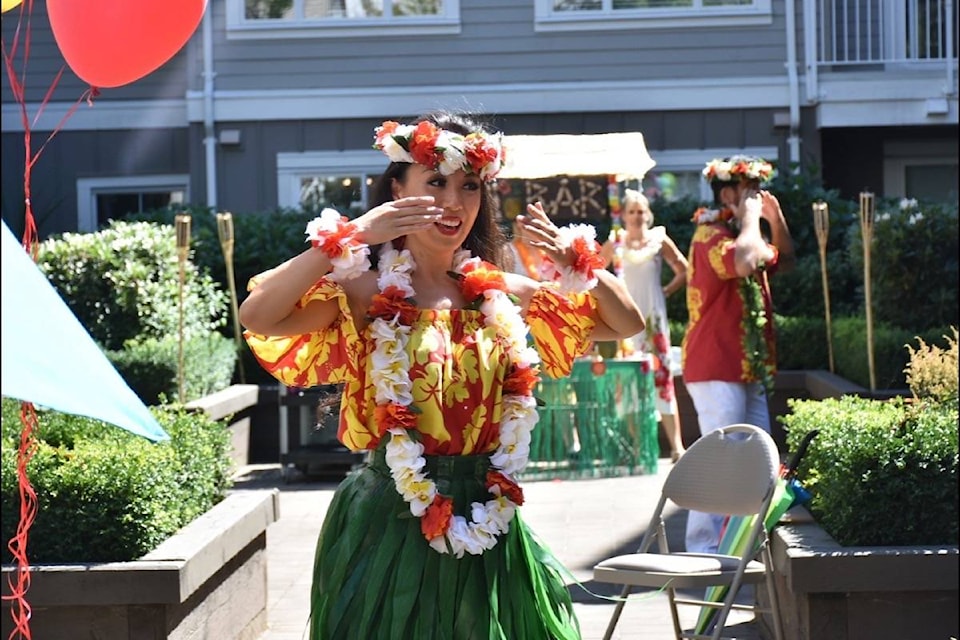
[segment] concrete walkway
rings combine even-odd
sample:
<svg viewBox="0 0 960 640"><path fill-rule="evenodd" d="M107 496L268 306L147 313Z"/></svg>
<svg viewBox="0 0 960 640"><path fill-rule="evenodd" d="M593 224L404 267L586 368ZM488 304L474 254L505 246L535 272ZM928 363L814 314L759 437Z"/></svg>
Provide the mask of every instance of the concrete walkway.
<svg viewBox="0 0 960 640"><path fill-rule="evenodd" d="M671 464L668 459L660 459L657 474L616 478L525 481L523 518L591 593L612 596L620 589L592 582L592 566L605 557L635 551L658 499L660 488ZM268 574L268 631L257 640L305 640L313 554L321 523L337 482L296 476L284 483L277 465L246 467L238 478L236 488L278 487L281 493L280 519L267 530ZM624 640L668 640L674 637L666 595L646 592L632 596L637 599L628 602L613 638ZM584 640L601 640L614 605L574 585L570 585ZM763 637L751 613L733 611L730 617L735 627L727 633L746 640L759 640ZM674 510L667 524L671 548L682 549L686 513ZM692 628L697 610L688 607L686 614L681 608L681 623ZM753 595L748 586L739 599L747 602Z"/></svg>

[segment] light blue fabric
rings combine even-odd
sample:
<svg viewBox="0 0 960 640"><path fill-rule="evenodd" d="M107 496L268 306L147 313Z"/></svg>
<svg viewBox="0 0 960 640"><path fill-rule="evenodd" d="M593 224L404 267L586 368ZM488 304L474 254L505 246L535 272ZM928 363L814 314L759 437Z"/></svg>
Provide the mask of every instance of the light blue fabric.
<svg viewBox="0 0 960 640"><path fill-rule="evenodd" d="M2 370L0 374L3 395L66 413L85 416L108 422L154 441L170 439L157 420L116 370L27 253L4 221L2 235L2 318L0 322L2 349Z"/></svg>

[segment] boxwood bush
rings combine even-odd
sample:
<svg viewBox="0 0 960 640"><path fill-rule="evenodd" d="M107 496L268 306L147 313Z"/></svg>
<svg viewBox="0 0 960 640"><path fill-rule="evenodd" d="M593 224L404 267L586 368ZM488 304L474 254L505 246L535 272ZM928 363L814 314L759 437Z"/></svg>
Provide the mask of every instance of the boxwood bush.
<svg viewBox="0 0 960 640"><path fill-rule="evenodd" d="M63 563L129 561L140 557L222 499L231 484L232 464L229 452L229 434L226 424L181 408L156 408L151 409L171 439L158 444L99 420L39 409L35 451L26 469L39 505L36 518L28 533L27 553L31 563ZM0 498L3 504L0 525L5 543L14 536L19 520L20 502L16 463L22 423L19 416L20 402L4 397L0 427ZM10 564L13 555L4 544L2 562Z"/></svg>
<svg viewBox="0 0 960 640"><path fill-rule="evenodd" d="M179 333L182 324L184 339L184 400L188 401L230 385L238 357L237 345L232 338L218 331L229 323L229 303L227 294L205 269L196 265L189 259L185 262L182 319L180 302L178 254L174 226L147 222L112 221L108 227L95 233L68 233L44 241L40 246L38 265L67 304L124 378L145 404L156 404L163 398L178 399Z"/></svg>
<svg viewBox="0 0 960 640"><path fill-rule="evenodd" d="M851 396L820 401L789 399L791 413L779 418L785 428L788 448L795 451L804 435L813 429L819 431L799 467L799 477L812 496L809 508L821 526L844 546L927 545L958 545L958 404L957 333L947 337L948 348L944 350L921 341L917 349L911 347L907 373L914 394L911 399L897 398L885 401Z"/></svg>

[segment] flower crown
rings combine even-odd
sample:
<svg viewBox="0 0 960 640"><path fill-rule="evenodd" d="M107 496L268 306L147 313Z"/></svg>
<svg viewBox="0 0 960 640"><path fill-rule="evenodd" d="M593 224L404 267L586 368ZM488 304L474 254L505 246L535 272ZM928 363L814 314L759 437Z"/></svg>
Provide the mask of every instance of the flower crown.
<svg viewBox="0 0 960 640"><path fill-rule="evenodd" d="M417 163L432 169L438 169L442 175L449 175L459 170L475 174L486 182L493 181L504 165L505 152L501 133L491 134L479 131L464 135L443 129L428 121L422 121L415 125L403 125L393 121L386 121L375 129L374 148L382 151L393 162Z"/></svg>
<svg viewBox="0 0 960 640"><path fill-rule="evenodd" d="M771 179L774 173L774 168L770 163L762 159L738 155L727 159L714 159L708 162L702 172L703 175L708 182L734 182L740 180L757 180L765 182Z"/></svg>

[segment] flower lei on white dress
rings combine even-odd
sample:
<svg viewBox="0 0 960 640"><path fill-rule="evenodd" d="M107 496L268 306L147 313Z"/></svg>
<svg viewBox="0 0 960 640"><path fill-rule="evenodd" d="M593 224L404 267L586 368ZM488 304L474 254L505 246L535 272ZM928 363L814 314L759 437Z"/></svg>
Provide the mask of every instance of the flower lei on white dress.
<svg viewBox="0 0 960 640"><path fill-rule="evenodd" d="M479 306L485 325L496 329L497 338L505 344L508 360L498 447L491 457L486 484L492 498L485 503L473 502L470 510L471 520L453 513L453 499L439 493L436 484L425 473L424 447L415 437L416 416L409 373L410 363L407 348L411 326L417 310L411 280L415 265L410 252L385 246L380 255L378 283L379 291L370 310L375 347L371 362L378 421L390 434L385 457L397 490L409 505L411 514L421 519L421 531L431 547L439 553L451 553L459 558L465 553L479 555L497 544L498 536L507 532L516 509L523 501L522 491L513 476L523 470L528 462L531 433L538 420L533 389L539 379L539 355L527 342L528 328L521 315L520 309L506 291L500 271L463 250L454 256L455 272L466 300Z"/></svg>

